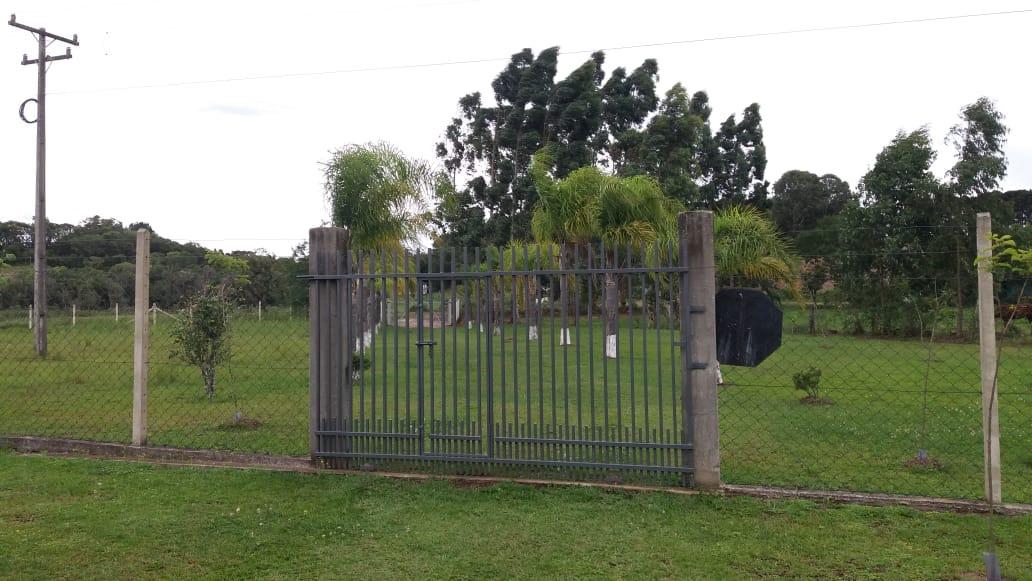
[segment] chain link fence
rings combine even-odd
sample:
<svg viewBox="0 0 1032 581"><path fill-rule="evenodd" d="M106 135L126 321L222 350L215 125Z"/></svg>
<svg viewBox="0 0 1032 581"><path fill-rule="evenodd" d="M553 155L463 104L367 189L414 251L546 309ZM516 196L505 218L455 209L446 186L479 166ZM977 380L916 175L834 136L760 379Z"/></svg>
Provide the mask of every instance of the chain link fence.
<svg viewBox="0 0 1032 581"><path fill-rule="evenodd" d="M925 308L916 329L888 335L865 328L863 317L829 289L812 299L783 298L784 331L781 349L755 368L725 366L719 391L722 476L726 483L908 494L975 499L984 497L980 373L975 311L970 305L963 313L966 332L956 335L956 305L945 302ZM178 314L174 305L151 311L149 444L162 446L295 455L308 455L308 312L297 307L239 307L233 314L230 343L233 357L218 370L214 399L207 398L199 369L173 357L172 327ZM50 356L41 360L34 352L28 309L0 311L0 435L29 435L124 443L130 442L133 370L133 322L131 306L124 305L117 321L113 310L75 312L51 308L49 318ZM1032 323L1021 320L1002 336L999 383L1003 499L1012 502L1032 503ZM796 379L813 367L821 374L813 393L796 388Z"/></svg>

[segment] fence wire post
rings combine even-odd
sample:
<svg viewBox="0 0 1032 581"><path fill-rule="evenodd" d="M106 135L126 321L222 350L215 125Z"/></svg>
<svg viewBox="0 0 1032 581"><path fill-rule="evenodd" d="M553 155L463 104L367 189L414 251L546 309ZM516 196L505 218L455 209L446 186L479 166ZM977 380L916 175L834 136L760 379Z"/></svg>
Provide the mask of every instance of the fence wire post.
<svg viewBox="0 0 1032 581"><path fill-rule="evenodd" d="M693 211L679 214L680 266L689 270L680 274L680 291L682 378L682 419L685 436L691 436L691 450L685 450L685 466L693 469L694 486L699 489L714 490L720 487L719 421L718 414L715 322L715 308L716 280L714 246L714 217L711 211Z"/></svg>
<svg viewBox="0 0 1032 581"><path fill-rule="evenodd" d="M148 317L150 254L150 232L142 228L137 231L136 252L135 291L134 366L133 407L132 422L132 444L138 446L146 445L147 440L147 413L149 354L149 321Z"/></svg>
<svg viewBox="0 0 1032 581"><path fill-rule="evenodd" d="M350 349L345 344L344 302L350 300L345 279L310 280L309 295L310 356L310 411L309 448L313 462L319 461L319 452L326 452L326 446L321 444L318 431L350 431L351 405L350 381L345 381L346 375L351 373ZM346 230L340 228L325 227L310 229L310 252L309 275L346 275L345 261L348 250L348 235ZM349 448L336 446L339 437L331 436L328 440L334 451L349 452ZM331 467L345 467L347 462L341 459L329 459L325 464Z"/></svg>
<svg viewBox="0 0 1032 581"><path fill-rule="evenodd" d="M991 259L992 245L991 217L989 213L978 213L976 220L977 251L980 262L977 274L978 292L978 310L983 430L983 447L985 492L987 500L994 503L1001 502L1000 432L998 413L997 364L997 344L993 294L994 282L991 268L986 262Z"/></svg>

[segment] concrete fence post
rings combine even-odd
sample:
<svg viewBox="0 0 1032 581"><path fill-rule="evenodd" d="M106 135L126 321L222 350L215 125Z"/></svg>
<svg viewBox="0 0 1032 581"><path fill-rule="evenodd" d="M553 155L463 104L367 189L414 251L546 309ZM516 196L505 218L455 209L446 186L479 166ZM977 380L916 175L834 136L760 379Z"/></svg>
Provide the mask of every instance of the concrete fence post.
<svg viewBox="0 0 1032 581"><path fill-rule="evenodd" d="M134 373L132 425L132 444L138 446L146 445L147 440L147 414L149 355L149 322L148 317L150 254L150 232L142 228L137 231L135 280Z"/></svg>
<svg viewBox="0 0 1032 581"><path fill-rule="evenodd" d="M985 262L991 258L992 242L991 217L989 213L978 213L976 219L977 255L982 260L977 271L979 339L983 422L983 446L985 493L987 500L996 503L1001 502L1000 434L998 411L998 367L996 328L994 302L994 287L992 270Z"/></svg>
<svg viewBox="0 0 1032 581"><path fill-rule="evenodd" d="M678 222L680 258L679 265L688 270L680 274L680 337L682 364L682 422L686 440L690 437L691 449L684 452L684 465L694 469L694 486L708 491L720 488L719 420L718 413L715 307L716 279L714 245L714 214L709 211L693 211L679 214Z"/></svg>
<svg viewBox="0 0 1032 581"><path fill-rule="evenodd" d="M348 281L340 278L316 278L309 283L310 364L310 419L309 448L313 461L318 461L317 452L348 452L347 440L332 436L324 442L318 433L324 431L342 431L350 429L351 407L351 347L348 333L351 299ZM310 243L309 274L315 277L347 274L348 232L342 228L324 227L310 229ZM338 459L322 457L324 464L330 467L345 467L348 463L342 458Z"/></svg>

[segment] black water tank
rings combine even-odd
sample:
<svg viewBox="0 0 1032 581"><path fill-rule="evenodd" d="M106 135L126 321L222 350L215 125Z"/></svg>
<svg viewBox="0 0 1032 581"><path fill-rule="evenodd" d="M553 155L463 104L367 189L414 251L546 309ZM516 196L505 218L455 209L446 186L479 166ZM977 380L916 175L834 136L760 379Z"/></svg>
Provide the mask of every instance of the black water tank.
<svg viewBox="0 0 1032 581"><path fill-rule="evenodd" d="M783 313L764 292L754 289L733 288L719 291L716 296L716 327L718 360L721 364L754 367L758 365L781 346Z"/></svg>

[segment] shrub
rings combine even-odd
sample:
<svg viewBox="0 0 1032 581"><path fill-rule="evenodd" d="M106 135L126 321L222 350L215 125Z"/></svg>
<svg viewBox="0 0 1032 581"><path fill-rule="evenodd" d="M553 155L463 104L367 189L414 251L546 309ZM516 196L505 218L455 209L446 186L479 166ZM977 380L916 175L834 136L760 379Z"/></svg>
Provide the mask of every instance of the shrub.
<svg viewBox="0 0 1032 581"><path fill-rule="evenodd" d="M819 385L822 373L820 368L811 366L805 370L797 373L793 375L793 382L796 388L803 391L807 394L802 400L806 403L827 403L826 398L821 398L819 390Z"/></svg>
<svg viewBox="0 0 1032 581"><path fill-rule="evenodd" d="M225 287L220 285L209 285L188 299L175 320L172 331L172 339L175 347L170 355L199 368L204 385L205 395L211 400L215 398L216 380L216 370L218 366L229 361L231 357L230 340L230 320L233 307Z"/></svg>

